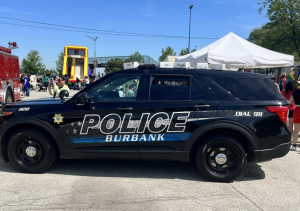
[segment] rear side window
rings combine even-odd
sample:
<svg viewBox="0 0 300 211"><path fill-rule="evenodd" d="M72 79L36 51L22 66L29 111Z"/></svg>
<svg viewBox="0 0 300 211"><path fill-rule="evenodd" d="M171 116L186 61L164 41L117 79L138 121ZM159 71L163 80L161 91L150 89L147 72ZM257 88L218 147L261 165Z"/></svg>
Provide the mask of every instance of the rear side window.
<svg viewBox="0 0 300 211"><path fill-rule="evenodd" d="M276 100L279 98L276 92L267 84L265 80L261 79L245 78L214 78L213 80L237 98L241 100L247 101L264 100Z"/></svg>
<svg viewBox="0 0 300 211"><path fill-rule="evenodd" d="M280 100L285 100L285 99L279 92L275 85L273 80L271 79L264 79L264 80L274 91L275 89L275 93L276 92L278 97L276 97Z"/></svg>
<svg viewBox="0 0 300 211"><path fill-rule="evenodd" d="M150 90L150 100L171 100L175 101L182 100L189 100L190 90L190 81L189 77L164 77L158 76L160 77L153 77Z"/></svg>

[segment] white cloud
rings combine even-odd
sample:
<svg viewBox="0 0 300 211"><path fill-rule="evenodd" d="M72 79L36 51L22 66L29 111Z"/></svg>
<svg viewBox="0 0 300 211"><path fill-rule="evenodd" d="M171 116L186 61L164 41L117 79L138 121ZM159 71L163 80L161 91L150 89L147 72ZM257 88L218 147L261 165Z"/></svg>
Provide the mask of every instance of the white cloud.
<svg viewBox="0 0 300 211"><path fill-rule="evenodd" d="M21 10L17 10L5 7L0 7L0 13L7 13L16 14L31 15L36 16L40 16L40 14L30 12Z"/></svg>

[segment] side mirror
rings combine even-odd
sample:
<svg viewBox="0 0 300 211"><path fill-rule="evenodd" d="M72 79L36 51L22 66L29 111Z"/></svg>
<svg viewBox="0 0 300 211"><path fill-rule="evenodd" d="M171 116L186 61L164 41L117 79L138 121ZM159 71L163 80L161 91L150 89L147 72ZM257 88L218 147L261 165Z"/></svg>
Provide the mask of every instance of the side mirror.
<svg viewBox="0 0 300 211"><path fill-rule="evenodd" d="M77 96L77 105L85 105L83 104L88 102L88 100L87 93L85 92L82 93Z"/></svg>
<svg viewBox="0 0 300 211"><path fill-rule="evenodd" d="M69 97L69 92L67 90L64 90L60 91L59 96L61 100L62 98L62 101L65 97Z"/></svg>

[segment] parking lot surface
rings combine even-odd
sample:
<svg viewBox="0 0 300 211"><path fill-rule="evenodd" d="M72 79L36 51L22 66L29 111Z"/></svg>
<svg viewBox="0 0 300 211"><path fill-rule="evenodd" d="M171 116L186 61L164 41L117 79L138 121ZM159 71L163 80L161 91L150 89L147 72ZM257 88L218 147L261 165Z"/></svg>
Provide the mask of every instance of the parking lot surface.
<svg viewBox="0 0 300 211"><path fill-rule="evenodd" d="M0 159L0 210L125 210L273 210L300 210L300 148L295 151L291 151L287 156L264 163L248 163L246 170L240 177L230 183L216 183L206 181L199 173L194 163L169 162L102 160L59 160L50 170L42 174L26 174L18 172L10 163L5 163ZM22 99L30 99L44 97L48 97L47 93L38 93L32 92L31 97ZM71 96L76 92L71 91Z"/></svg>

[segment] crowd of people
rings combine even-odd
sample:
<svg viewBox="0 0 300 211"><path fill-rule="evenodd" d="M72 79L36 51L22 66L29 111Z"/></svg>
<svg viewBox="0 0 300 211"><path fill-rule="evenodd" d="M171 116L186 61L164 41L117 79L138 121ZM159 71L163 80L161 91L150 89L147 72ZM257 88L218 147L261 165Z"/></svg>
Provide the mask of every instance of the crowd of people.
<svg viewBox="0 0 300 211"><path fill-rule="evenodd" d="M21 95L27 97L31 96L30 95L30 90L43 91L54 89L56 90L55 93L59 88L58 89L59 85L61 88L67 86L69 91L70 89L79 90L80 90L87 87L87 86L96 81L96 77L93 73L89 75L89 77L85 76L83 80L82 81L76 77L76 83L69 83L69 81L67 75L60 76L48 74L44 74L43 76L39 75L35 76L24 73L22 75L21 73L20 81ZM53 92L48 91L53 96Z"/></svg>
<svg viewBox="0 0 300 211"><path fill-rule="evenodd" d="M292 150L295 151L297 147L297 143L298 137L300 130L300 96L299 81L295 81L291 80L287 82L286 75L284 72L283 74L280 78L279 89L284 98L289 102L288 124L290 132L292 133ZM275 85L279 85L277 84L275 83Z"/></svg>

